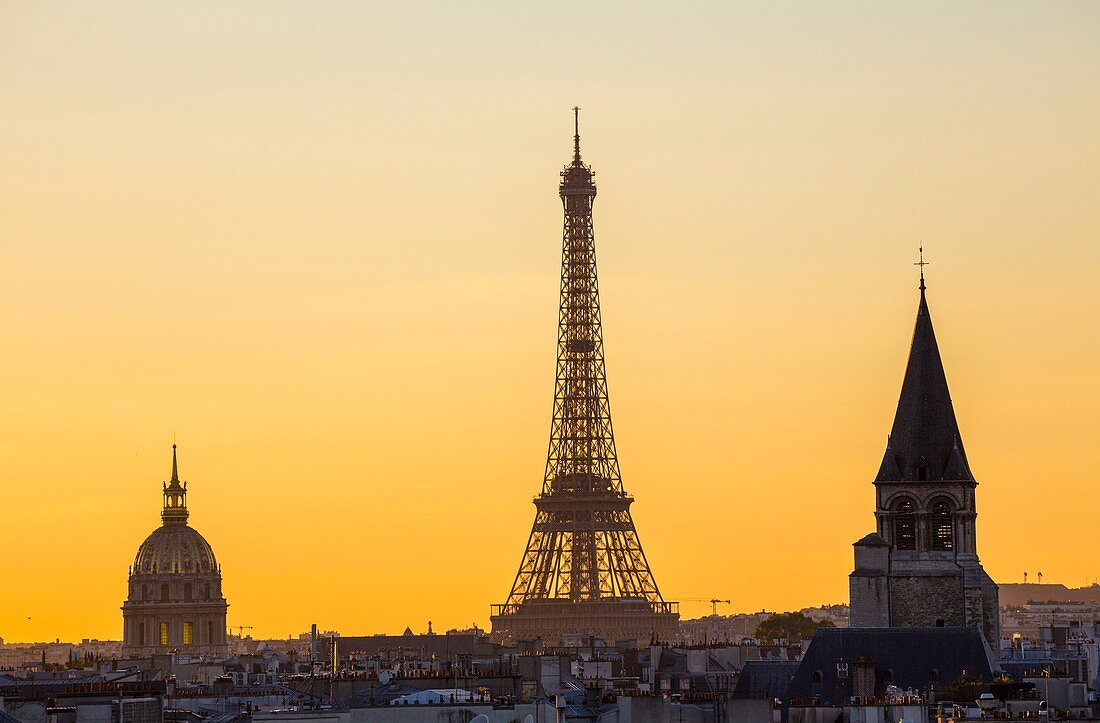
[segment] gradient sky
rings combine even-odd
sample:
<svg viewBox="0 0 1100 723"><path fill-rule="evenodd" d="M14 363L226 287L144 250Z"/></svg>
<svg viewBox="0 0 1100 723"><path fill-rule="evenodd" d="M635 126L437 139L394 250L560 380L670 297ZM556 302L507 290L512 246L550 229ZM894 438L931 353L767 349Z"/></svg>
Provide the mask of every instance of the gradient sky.
<svg viewBox="0 0 1100 723"><path fill-rule="evenodd" d="M580 104L584 154L597 170L596 226L612 406L623 473L642 541L666 599L730 597L739 611L846 601L852 542L874 528L872 483L894 412L917 305L916 245L925 245L930 305L979 493L979 551L995 580L1018 581L1026 569L1075 586L1100 576L1095 520L1098 452L1100 265L1100 5L1088 2L873 2L836 3L288 3L0 3L0 380L0 636L9 640L119 638L127 569L141 540L156 526L175 432L194 524L213 545L224 570L230 623L278 637L319 625L349 634L488 624L489 604L505 600L529 532L545 459L552 391L561 219L556 174L570 156L571 105ZM708 613L708 603L684 603L686 617Z"/></svg>

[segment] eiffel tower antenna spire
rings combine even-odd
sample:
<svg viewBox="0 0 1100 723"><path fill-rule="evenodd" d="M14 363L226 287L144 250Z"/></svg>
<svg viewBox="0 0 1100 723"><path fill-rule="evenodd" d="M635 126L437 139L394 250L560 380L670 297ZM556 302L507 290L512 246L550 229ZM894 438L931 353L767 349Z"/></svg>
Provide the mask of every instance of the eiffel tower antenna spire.
<svg viewBox="0 0 1100 723"><path fill-rule="evenodd" d="M575 121L574 150L573 162L575 166L581 164L580 147L579 122L579 107L574 106L572 110L574 111Z"/></svg>
<svg viewBox="0 0 1100 723"><path fill-rule="evenodd" d="M677 604L664 601L647 562L629 510L633 499L624 491L611 422L591 212L596 194L593 170L580 161L578 108L575 108L574 160L562 171L559 192L564 208L564 220L555 389L549 448L541 492L535 500L537 516L507 603L494 606L493 631L500 640L541 638L553 645L566 633L582 632L613 640L673 639L678 622Z"/></svg>

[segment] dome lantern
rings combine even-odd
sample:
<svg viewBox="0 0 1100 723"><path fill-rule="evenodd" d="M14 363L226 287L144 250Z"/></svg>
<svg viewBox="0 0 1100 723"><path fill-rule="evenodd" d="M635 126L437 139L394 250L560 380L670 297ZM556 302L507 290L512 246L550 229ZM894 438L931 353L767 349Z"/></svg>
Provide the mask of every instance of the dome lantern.
<svg viewBox="0 0 1100 723"><path fill-rule="evenodd" d="M186 483L180 483L178 472L176 445L172 444L172 476L170 481L163 484L163 508L161 516L164 524L181 524L186 525L189 515L187 508L187 496Z"/></svg>

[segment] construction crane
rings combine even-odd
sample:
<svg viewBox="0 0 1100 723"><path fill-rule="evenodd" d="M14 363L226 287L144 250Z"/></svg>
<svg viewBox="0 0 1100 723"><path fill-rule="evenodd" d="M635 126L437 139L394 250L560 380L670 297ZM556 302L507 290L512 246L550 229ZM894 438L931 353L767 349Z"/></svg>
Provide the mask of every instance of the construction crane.
<svg viewBox="0 0 1100 723"><path fill-rule="evenodd" d="M243 630L247 629L249 630L253 629L253 626L239 625L234 627L238 630L238 638L243 639ZM232 631L233 627L230 627L230 631Z"/></svg>
<svg viewBox="0 0 1100 723"><path fill-rule="evenodd" d="M711 604L712 615L717 615L717 604L732 604L731 600L727 599L711 598L679 598L680 601L701 602L707 602Z"/></svg>

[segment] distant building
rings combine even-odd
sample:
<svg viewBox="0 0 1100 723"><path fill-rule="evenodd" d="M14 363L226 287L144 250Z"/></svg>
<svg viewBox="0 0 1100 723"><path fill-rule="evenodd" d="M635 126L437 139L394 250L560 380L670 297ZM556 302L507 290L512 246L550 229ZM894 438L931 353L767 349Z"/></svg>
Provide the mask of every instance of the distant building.
<svg viewBox="0 0 1100 723"><path fill-rule="evenodd" d="M884 457L875 480L877 530L855 543L855 569L850 576L851 627L971 626L979 629L994 652L1000 648L998 588L980 564L976 548L976 481L970 469L951 399L927 304L923 273L917 319L898 407Z"/></svg>
<svg viewBox="0 0 1100 723"><path fill-rule="evenodd" d="M67 671L54 674L38 674L30 678L19 678L0 672L0 723L162 723L166 683L162 681L139 681L127 680L121 675L106 676L88 671Z"/></svg>
<svg viewBox="0 0 1100 723"><path fill-rule="evenodd" d="M1040 641L1050 635L1051 626L1064 628L1071 631L1071 636L1075 638L1100 639L1100 605L1088 603L1071 602L1065 603L1051 602L1053 603L1028 603L1020 606L1002 607L1001 618L1002 644L1007 643L1014 645L1020 640Z"/></svg>
<svg viewBox="0 0 1100 723"><path fill-rule="evenodd" d="M1094 584L1080 588L1070 588L1063 584L1041 583L1001 583L999 587L999 596L1002 606L1020 606L1030 602L1037 603L1057 602L1064 603L1082 603L1096 605L1100 605L1100 584Z"/></svg>
<svg viewBox="0 0 1100 723"><path fill-rule="evenodd" d="M172 478L163 488L162 526L152 532L140 546L129 576L128 597L122 607L124 622L123 654L136 657L167 653L173 650L196 654L226 652L226 614L228 605L222 594L222 576L212 548L199 532L188 525L187 494L186 484L179 481L175 445L173 445Z"/></svg>
<svg viewBox="0 0 1100 723"><path fill-rule="evenodd" d="M712 643L739 643L747 639L752 639L759 624L775 614L771 612L762 611L754 613L739 613L727 616L713 615L695 619L680 620L679 625L679 634L680 642L689 645Z"/></svg>

